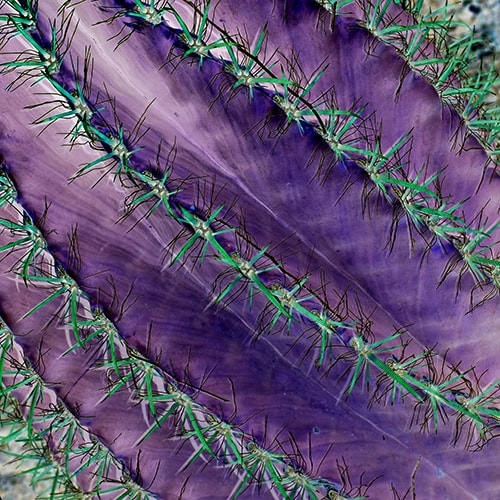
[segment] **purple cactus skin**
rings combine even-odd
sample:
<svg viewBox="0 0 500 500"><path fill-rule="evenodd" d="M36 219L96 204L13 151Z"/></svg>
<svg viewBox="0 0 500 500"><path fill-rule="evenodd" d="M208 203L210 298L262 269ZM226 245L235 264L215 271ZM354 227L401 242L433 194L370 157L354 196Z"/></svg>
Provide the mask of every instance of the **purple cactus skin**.
<svg viewBox="0 0 500 500"><path fill-rule="evenodd" d="M178 0L172 4L136 1L31 2L4 0L0 12L3 38L0 149L4 166L3 187L11 178L18 195L1 197L0 311L17 348L45 383L45 397L33 396L4 340L2 360L4 392L17 396L27 421L44 436L74 485L50 498L145 498L186 499L252 498L500 498L497 466L500 411L498 358L499 220L499 179L495 159L500 121L481 103L495 77L485 73L473 91L467 86L458 54L465 60L472 41L465 38L454 50L417 41L423 26L441 30L434 18L418 21L390 1L379 25L366 2L246 2L222 0L215 5ZM58 400L73 414L88 434L73 442L46 416L49 403ZM103 457L81 443L91 440L117 458L110 469L98 469ZM52 34L58 42L56 62L64 58L59 69L48 67ZM31 222L44 233L36 248L26 230ZM116 325L99 331L101 313ZM77 97L90 107L76 108Z"/></svg>

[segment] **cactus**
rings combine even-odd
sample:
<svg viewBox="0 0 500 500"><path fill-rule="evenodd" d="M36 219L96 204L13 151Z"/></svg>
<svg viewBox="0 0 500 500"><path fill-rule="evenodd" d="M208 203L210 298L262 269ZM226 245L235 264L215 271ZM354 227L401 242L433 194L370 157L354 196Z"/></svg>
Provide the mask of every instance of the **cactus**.
<svg viewBox="0 0 500 500"><path fill-rule="evenodd" d="M499 111L490 97L497 80L493 68L470 74L476 40L472 32L449 39L461 24L449 15L449 6L427 14L421 2L349 0L266 2L163 0L69 0L65 2L4 0L0 4L2 104L0 195L0 315L2 424L10 429L3 442L22 442L24 451L10 451L15 461L37 460L29 471L43 498L281 498L298 499L427 498L496 498L500 495L496 472L500 411L500 376L497 360L498 299L500 287Z"/></svg>

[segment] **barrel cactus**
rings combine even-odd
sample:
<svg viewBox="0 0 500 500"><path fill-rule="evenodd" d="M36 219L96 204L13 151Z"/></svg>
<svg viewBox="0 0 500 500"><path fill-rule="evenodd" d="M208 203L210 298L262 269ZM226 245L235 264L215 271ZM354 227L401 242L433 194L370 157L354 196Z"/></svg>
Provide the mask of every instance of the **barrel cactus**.
<svg viewBox="0 0 500 500"><path fill-rule="evenodd" d="M498 498L500 397L498 296L500 291L498 137L500 126L498 110L490 98L497 79L493 68L470 74L476 40L471 32L449 39L459 25L445 8L427 14L421 1L313 0L267 2L164 0L71 0L67 1L3 0L0 7L1 61L0 289L2 425L10 429L3 441L23 443L12 460L36 459L31 471L40 498L298 498L302 499L405 498Z"/></svg>

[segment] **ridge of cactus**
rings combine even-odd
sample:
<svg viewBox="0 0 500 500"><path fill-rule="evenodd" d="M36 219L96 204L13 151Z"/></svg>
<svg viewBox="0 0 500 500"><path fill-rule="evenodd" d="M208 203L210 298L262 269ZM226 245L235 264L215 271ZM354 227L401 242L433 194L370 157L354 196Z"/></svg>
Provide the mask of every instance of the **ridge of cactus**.
<svg viewBox="0 0 500 500"><path fill-rule="evenodd" d="M47 262L51 257L41 257L35 240L31 242L34 247L14 263L13 270L22 269L22 277L26 285L43 282L53 286L57 289L24 315L29 316L61 296L68 295L69 306L61 317L70 326L76 342L64 352L63 356L74 353L77 348L90 349L96 346L101 353L93 362L97 368L111 370L114 378L104 390L105 394L98 403L105 401L119 391L127 390L133 393L135 401L146 406L153 422L138 439L136 445L140 445L169 420L175 419L180 437L189 440L197 440L200 446L183 468L187 468L204 453L239 473L240 484L236 485L232 494L236 497L253 482L277 489L284 497L307 493L311 498L319 498L321 492L328 495L328 491L340 492L344 485L321 478L313 478L301 471L292 469L286 454L272 452L258 445L254 439L229 423L222 420L208 408L195 402L193 397L180 389L184 382L177 380L126 342L112 323L98 307L81 307L80 298L87 299L85 294L60 266L54 265L54 273L48 272ZM127 490L115 498L150 498L149 494L129 481L122 486L106 487L106 483L123 482L112 478L111 465L116 466L117 460L95 437L73 444L78 429L82 434L77 418L61 403L50 403L57 411L49 411L41 403L50 390L32 367L21 369L12 359L13 369L8 370L3 362L1 372L6 388L1 392L6 398L15 390L36 384L22 404L29 409L26 419L28 436L35 442L44 437L49 429L52 441L58 430L63 437L52 447L63 450L64 478L59 470L55 474L51 488L51 498L60 498L55 493L58 482L71 483L77 499L94 495L105 496ZM17 200L17 191L10 178L3 171L1 184L3 188L2 204L14 208L17 215L26 220L25 226L0 218L0 224L29 235L36 231L37 238L43 238ZM84 491L73 481L91 465L98 465L98 472L91 472L96 484L92 489ZM5 326L2 331L2 361L10 358L15 340L11 331ZM0 248L8 251L26 244L28 236ZM32 426L44 423L45 429L35 433ZM74 471L69 469L74 460L83 463ZM9 384L9 378L23 377L14 384ZM131 478L129 473L122 473L122 477ZM50 460L60 470L54 457Z"/></svg>
<svg viewBox="0 0 500 500"><path fill-rule="evenodd" d="M124 16L140 17L144 21L157 26L169 12L181 26L180 40L189 48L182 57L194 54L200 58L200 68L204 58L210 58L223 65L225 70L237 77L233 88L243 85L249 88L249 98L253 99L253 88L272 89L273 99L285 113L289 122L294 120L301 129L313 120L314 130L334 151L339 162L353 161L366 172L378 191L392 204L398 203L419 234L424 227L432 232L431 244L437 241L455 246L458 255L475 278L477 288L489 283L495 290L488 297L500 291L499 284L500 261L489 252L491 246L481 246L485 240L490 241L500 222L487 226L487 222L474 228L456 213L468 199L452 204L439 193L439 181L445 169L439 170L423 182L421 178L428 168L424 164L413 179L404 169L404 165L397 155L411 137L411 133L406 134L384 153L375 132L373 141L362 135L361 140L375 143L370 147L355 147L341 142L342 136L350 136L350 130L361 117L364 108L357 112L324 107L327 102L316 104L307 101L308 94L321 77L324 71L320 71L304 85L283 73L281 80L270 71L273 65L259 60L259 54L266 34L263 28L254 50L233 41L236 37L226 34L212 42L203 41L203 35L211 21L209 15L210 3L207 3L196 33L190 33L186 23L172 6L154 9L153 24L149 20L149 14L137 14L135 4L133 10L120 10L106 22L111 23ZM453 104L469 129L473 123L479 130L483 125L489 136L485 138L475 130L470 131L485 146L496 147L498 120L494 115L495 109L483 110L482 106L496 79L493 68L483 75L476 75L473 84L457 87L449 86L449 79L457 75L456 66L464 64L465 58L456 52L443 58L429 60L431 65L441 65L446 69L437 79L427 78L439 93L450 97L455 92L460 99ZM399 36L407 35L412 29L421 30L423 24L396 27L392 22L386 33L389 39L385 39L377 30L392 5L392 0L387 0L382 7L376 3L371 19L370 32L392 47L401 42ZM432 15L432 21L423 20L425 29L419 44L428 43L427 31L443 27ZM254 63L264 69L256 76L251 74ZM132 31L118 42L118 46L130 38ZM467 48L474 42L474 37L467 37ZM238 54L242 54L247 63L238 61ZM298 109L299 103L306 104L306 109ZM470 100L463 102L463 96L469 94ZM216 49L216 55L211 55L210 48ZM221 53L222 47L227 51L225 57ZM412 14L419 14L417 5ZM438 39L443 40L446 34L442 33ZM447 28L451 21L444 20ZM324 175L329 175L330 165ZM448 275L448 267L442 275ZM475 119L469 121L466 115ZM412 58L406 55L407 62ZM480 116L489 115L483 120Z"/></svg>
<svg viewBox="0 0 500 500"><path fill-rule="evenodd" d="M20 474L31 473L32 483L38 485L49 482L48 486L38 494L39 498L72 498L76 499L89 498L96 495L105 496L112 494L116 498L130 498L141 499L154 498L132 481L130 476L102 442L79 423L77 418L64 404L47 385L26 359L22 350L17 344L11 330L2 322L0 342L1 346L2 412L2 425L12 425L12 431L1 441L6 442L15 439L25 444L25 451L16 453L8 452L17 460L36 460L37 465ZM84 491L80 485L80 474L88 477L83 482L87 487Z"/></svg>
<svg viewBox="0 0 500 500"><path fill-rule="evenodd" d="M464 263L464 268L469 270L476 279L476 287L480 287L489 282L498 290L500 262L489 253L491 246L480 246L498 228L498 223L487 228L485 223L476 229L469 227L467 223L454 213L468 200L463 200L448 208L441 196L428 186L437 182L444 169L439 171L422 184L418 183L425 166L418 172L413 180L403 172L403 179L392 174L402 172L402 164L391 165L391 160L409 138L405 135L385 154L381 153L378 141L373 152L365 149L352 148L355 152L368 155L367 158L360 158L357 163L365 170L380 192L391 202L398 202L419 233L422 227L427 227L434 234L430 242L439 241L453 244ZM123 130L119 130L119 137L110 140L101 135L100 139L106 142L110 152L81 169L77 175L82 174L89 169L112 158L120 150L125 155L120 161L125 163L133 152L127 151L123 141ZM215 42L217 47L225 46L229 52L231 63L222 62L227 70L238 75L251 71L251 64L257 57L265 33L264 29L259 38L256 48L251 55L250 63L244 71L239 63L230 43ZM82 95L71 97L63 89L63 95L74 110L46 117L42 116L39 123L51 122L57 119L73 116L78 106L87 106ZM345 127L333 138L330 125L328 132L323 124L319 133L336 152L338 159L342 161L350 159L343 147L337 148L338 136L347 132ZM293 105L289 102L288 91L288 84L301 86L286 79L279 80L273 77L262 83L283 84L284 90L284 97L275 92L273 99L283 107L296 109L298 99ZM347 111L317 109L309 103L311 110L307 110L306 114L323 115L346 115L351 117L346 126L350 127L359 116ZM207 21L210 4L207 4L197 36L197 43L206 48L206 44L201 38ZM186 24L174 10L175 16L182 26L181 40L194 40L193 35L188 33ZM302 101L321 76L321 71L307 86L299 96ZM247 79L244 84L250 88L250 97L258 78ZM299 112L292 118L300 125L305 115ZM155 13L154 19L158 21L168 8ZM132 12L119 12L113 18L135 13ZM200 62L211 54L204 49ZM241 78L235 84L235 88L244 82ZM55 44L55 25L53 25L53 43ZM42 62L49 55L41 53ZM16 60L13 67L17 67L21 62ZM290 111L287 111L288 119L291 119ZM31 38L35 48L38 44ZM33 61L23 63L31 66ZM60 87L56 79L54 86ZM448 267L443 274L448 275ZM13 68L7 63L9 70ZM61 12L65 12L65 5ZM190 48L188 54L194 49Z"/></svg>
<svg viewBox="0 0 500 500"><path fill-rule="evenodd" d="M92 86L93 62L90 49L85 49L82 84L80 61L69 52L79 21L73 22L73 6L67 1L59 11L60 25L38 16L37 4L6 1L16 12L0 17L7 27L6 39L23 38L32 48L4 64L4 74L22 70L7 90L18 90L31 80L32 86L49 83L52 87L42 105L56 105L33 122L45 127L71 119L74 127L65 134L71 149L82 144L102 155L86 162L70 179L74 185L90 177L94 188L110 177L126 204L120 221L128 224L130 234L148 224L147 234L158 241L170 218L182 228L166 245L160 258L161 274L182 261L182 270L213 298L206 308L240 317L242 308L248 308L247 320L256 321L254 332L259 341L270 336L262 334L282 330L272 343L296 337L282 357L298 369L316 352L307 372L314 382L313 365L326 392L335 375L342 382L335 400L367 401L361 392L374 386L369 367L379 370L369 403L395 408L415 399L410 427L435 434L449 419L451 411L456 418L451 444L464 443L466 449L482 450L493 436L499 419L498 398L499 381L480 383L484 373L476 368L465 369L430 347L416 348L410 326L402 328L394 323L394 333L384 337L371 331L372 313L365 313L355 293L334 291L340 302L332 308L321 273L291 264L292 245L280 254L277 245L261 244L246 224L254 228L257 222L250 219L234 224L237 202L217 201L222 191L216 183L188 175L172 181L172 170L160 168L161 142L158 147L156 168L147 158L155 151L140 144L150 127L146 117L154 102L150 103L131 129L118 110L119 105L107 88L95 98ZM500 223L488 222L495 210L487 203L473 215L464 209L470 197L441 196L443 169L428 173L426 164L413 173L405 171L407 149L411 149L413 131L399 136L385 149L378 138L382 134L371 114L365 122L352 130L370 130L374 138L371 145L366 134L361 134L362 147L333 148L333 164L351 174L361 167L365 174L361 212L370 216L387 202L401 206L407 220L422 235L426 231L433 233L424 247L422 262L435 256L435 249L452 255L437 281L440 287L450 275L457 281L455 299L459 297L462 279L471 290L468 314L476 319L498 295L500 262L493 242ZM174 415L180 436L200 443L181 469L192 469L200 459L210 465L221 458L230 473L244 469L229 497L268 489L273 497L296 498L362 498L374 481L353 488L342 462L336 461L342 485L306 474L301 448L307 440L289 431L292 451L285 451L276 435L279 451L269 451L257 444L266 437L252 438L180 392L171 384L158 391L151 376L159 365L121 343L119 350L128 354L118 360L114 344L110 342L107 356L112 356L98 368L116 376L102 402L111 395L122 394L128 383L145 374L134 400L155 422L134 443L141 444ZM366 107L324 108L325 94L319 87L326 70L320 68L307 80L272 73L269 68L277 63L259 61L259 53L267 44L267 30L257 31L254 50L242 42L245 38L223 33L212 42L203 39L207 26L215 26L209 15L210 4L194 9L199 18L198 28L190 31L188 24L169 3L160 8L137 0L127 15L160 28L164 15L171 14L181 28L167 28L167 35L183 46L182 65L198 54L200 72L217 72L217 65L230 74L220 88L229 96L226 106L231 107L241 85L247 87L249 108L267 100L271 115L278 109L279 141L296 121L298 138L305 142L342 138L361 117ZM23 317L33 321L39 312L69 294L69 301L55 312L76 341L63 355L74 356L96 341L111 322L100 313L116 304L119 292L112 292L111 301L85 312L97 312L100 317L81 317L78 312L80 297L100 298L89 287L83 292L62 266L51 276L44 275L39 260L52 245L49 231L46 239L27 211L19 220L2 219L3 231L20 237L0 247L10 257L24 250L11 269L27 288L61 286L28 310ZM486 136L478 139L494 147L497 136L495 110L488 119L476 119L477 101L484 101L493 81L490 74L463 90L473 95L464 112ZM314 178L322 177L323 190L329 185L332 166L321 163ZM65 266L79 254L77 232L75 228ZM400 219L395 218L387 246L391 253L398 244L394 236ZM494 289L473 304L473 294L492 284ZM459 90L447 88L440 93L444 101ZM191 408L195 407L207 419L201 424ZM120 11L102 24L110 24L124 15ZM17 197L10 193L1 198L7 205ZM483 189L484 174L475 194L492 192ZM185 403L183 417L176 415L181 400ZM305 350L298 360L292 351L298 347ZM126 35L117 43L120 50L130 38ZM355 184L349 180L339 199ZM220 59L220 49L227 49L228 59ZM175 140L168 156L176 154ZM428 28L442 27L431 20ZM448 61L459 64L455 53ZM438 77L439 91L446 80ZM392 36L399 28L384 31ZM470 49L469 40L459 48ZM181 489L185 493L190 474ZM411 479L420 467L420 457ZM35 111L40 104L26 106ZM167 411L164 405L176 401ZM13 185L5 176L5 185Z"/></svg>
<svg viewBox="0 0 500 500"><path fill-rule="evenodd" d="M138 203L144 200L144 196L156 196L166 207L168 214L180 224L190 228L191 235L181 249L171 261L172 265L184 256L198 240L204 240L198 262L203 263L208 247L213 247L217 259L239 273L240 277L248 279L260 290L277 310L271 312L270 331L274 328L282 314L287 318L288 330L294 313L311 321L322 331L322 347L319 360L323 360L326 350L331 349L332 339L336 337L347 347L353 348L347 354L356 358L355 368L346 395L351 393L362 371L366 370L367 382L369 378L368 364L372 364L382 371L419 401L422 397L413 389L412 384L428 392L427 386L405 372L402 377L383 362L377 354L392 351L396 347L378 347L399 337L400 332L373 343L367 343L361 331L339 338L336 332L338 328L353 330L357 323L351 324L333 321L329 318L334 316L335 312L327 309L320 312L317 308L310 310L304 308L300 303L317 297L310 295L297 299L295 295L304 287L305 279L288 291L280 285L274 285L268 288L258 278L258 271L254 271L248 262L233 258L215 236L235 231L232 227L218 219L226 228L214 232L211 227L222 210L222 205L204 220L190 210L181 205L174 206L175 202L169 200L178 190L170 191L165 186L166 178L162 180L151 178L148 171L138 172L131 166L133 155L138 149L130 151L125 148L123 127L119 127L119 137L113 137L113 131L106 135L88 122L81 127L90 134L90 138L98 138L101 143L110 148L111 152L81 168L76 174L76 178L101 163L115 157L119 162L118 168L112 174L116 178L122 173L135 176L149 187L154 189L133 201ZM485 425L479 415L475 415L445 396L438 389L433 394L440 402L474 419L478 425ZM77 295L72 295L71 308L72 326L77 342L81 344L76 317ZM71 287L71 283L64 286L46 300L52 300ZM43 301L27 314L27 316L48 302ZM231 292L232 282L220 295L224 295ZM437 430L437 407L433 412L434 423ZM30 275L31 280L41 280L46 281L46 277L38 278ZM54 281L60 282L60 278L55 276ZM155 186L159 192L159 196L154 190ZM29 266L29 260L23 267ZM483 239L485 234L479 233ZM257 255L263 254L260 250ZM65 94L70 95L66 89ZM455 376L452 381L457 381Z"/></svg>

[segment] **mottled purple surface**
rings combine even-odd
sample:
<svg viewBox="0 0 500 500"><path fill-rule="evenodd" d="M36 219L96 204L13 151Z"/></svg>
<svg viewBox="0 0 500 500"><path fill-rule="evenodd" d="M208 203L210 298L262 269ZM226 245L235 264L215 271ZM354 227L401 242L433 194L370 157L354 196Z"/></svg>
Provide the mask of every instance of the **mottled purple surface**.
<svg viewBox="0 0 500 500"><path fill-rule="evenodd" d="M45 203L51 203L44 226L48 242L61 262L68 264L68 234L78 225L80 268L77 278L94 303L98 302L117 320L120 302L134 285L127 310L117 325L130 344L145 350L151 325L150 351L164 368L181 378L186 366L194 382L211 372L202 389L231 401L231 380L237 396L233 405L201 393L199 400L227 418L236 413L234 422L270 445L276 435L285 442L291 432L306 457L310 434L314 463L318 464L330 443L334 445L319 474L337 481L336 458L345 457L354 484L364 471L365 482L382 475L369 490L371 498L389 498L391 483L401 492L408 488L418 455L423 459L415 478L417 498L496 498L500 493L495 474L499 445L495 439L476 455L450 445L455 423L442 424L438 434L409 427L413 406L409 397L404 404L367 406L371 395L359 385L347 401L342 395L346 379L337 379L348 365L341 363L327 373L314 367L318 347L309 352L313 339L310 325L294 322L288 335L285 328L256 336L264 299L256 294L252 311L246 300L237 300L223 308L211 305L214 282L225 267L210 257L202 265L168 266L172 253L165 250L181 228L160 210L135 224L134 216L121 221L125 197L133 192L106 178L93 185L102 176L96 171L69 183L77 169L98 155L87 147L59 147L68 124L58 122L38 137L41 126L27 125L41 114L40 109L27 110L22 107L45 100L26 85L13 93L2 92L0 151L20 191L22 202L34 215L41 216ZM314 177L327 148L308 131L303 135L294 124L278 140L268 134L285 121L267 96L256 91L252 103L243 89L227 100L231 76L221 74L221 64L205 60L201 71L196 59L158 69L166 60L172 43L162 30L146 28L116 50L108 39L121 25L91 25L103 17L96 3L76 6L81 21L71 48L72 57L81 56L89 43L95 60L93 95L106 90L116 98L116 113L126 130L131 130L150 101L144 127L151 130L135 145L144 148L136 157L154 162L159 140L164 142L164 155L176 143L173 178L198 176L206 181L186 183L178 201L207 208L211 200L197 197L197 184L207 197L224 187L211 208L238 202L223 217L236 227L241 216L259 248L272 242L272 253L293 276L311 275L307 283L313 291L324 285L324 296L332 306L346 289L353 315L358 302L377 339L406 326L416 354L437 343L436 351L463 370L474 364L478 373L489 370L481 381L484 386L498 379L498 300L492 300L469 314L472 277L465 275L456 301L456 272L436 288L449 257L436 249L420 264L426 244L418 234L411 253L406 220L401 221L392 254L386 247L392 220L391 206L372 195L362 218L364 176L357 167L334 166L323 185ZM366 56L367 34L339 15L333 34L315 28L319 7L286 2L288 15L283 22L283 5L251 5L225 1L219 4L216 17L231 32L244 25L254 40L268 18L268 54L279 48L285 61L294 49L306 76L323 64L330 64L312 98L334 85L339 107L350 108L356 101L367 105L366 116L375 111L385 150L414 126L409 171L415 173L428 162L428 176L447 165L442 190L455 203L471 196L464 208L468 221L491 199L484 212L492 223L498 212L498 177L482 180L486 157L472 142L466 152L452 146L458 120L422 78L409 74L394 98L403 64L390 48L378 45ZM126 394L97 405L106 382L102 371L90 370L91 360L80 352L61 358L68 345L48 307L24 321L18 321L45 293L25 288L5 275L0 284L0 308L32 361L43 351L44 377L80 413L83 422L107 441L114 452L134 469L138 451L130 447L146 428L141 408L127 405ZM144 485L164 498L175 497L188 477L184 498L222 498L229 495L237 480L224 469L199 461L184 473L176 474L191 452L187 444L178 452L181 442L164 429L141 445L140 468ZM42 4L40 17L53 16L57 5ZM40 83L35 92L49 91L48 85ZM1 262L3 272L9 268L8 258ZM118 299L113 301L112 277Z"/></svg>

